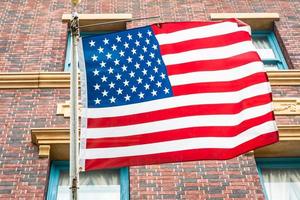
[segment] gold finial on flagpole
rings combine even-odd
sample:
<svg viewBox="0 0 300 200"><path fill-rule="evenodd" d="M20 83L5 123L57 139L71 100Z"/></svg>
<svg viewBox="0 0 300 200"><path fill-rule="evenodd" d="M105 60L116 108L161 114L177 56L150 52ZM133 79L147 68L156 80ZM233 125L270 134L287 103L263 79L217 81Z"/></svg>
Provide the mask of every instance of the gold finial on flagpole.
<svg viewBox="0 0 300 200"><path fill-rule="evenodd" d="M71 0L72 5L75 7L82 1L80 0Z"/></svg>

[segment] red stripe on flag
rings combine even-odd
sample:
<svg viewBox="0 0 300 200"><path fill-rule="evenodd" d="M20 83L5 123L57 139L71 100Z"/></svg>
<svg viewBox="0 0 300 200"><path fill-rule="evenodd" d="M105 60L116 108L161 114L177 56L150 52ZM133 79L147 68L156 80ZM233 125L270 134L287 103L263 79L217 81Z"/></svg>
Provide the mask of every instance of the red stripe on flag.
<svg viewBox="0 0 300 200"><path fill-rule="evenodd" d="M140 144L155 143L167 141L183 139L197 137L230 137L235 136L248 129L254 126L256 126L265 122L273 120L273 116L272 112L266 114L259 117L243 121L241 124L235 126L211 127L197 127L180 129L167 131L163 131L149 134L142 134L133 136L117 137L104 138L86 139L86 149L93 148L104 148L126 146L138 145Z"/></svg>
<svg viewBox="0 0 300 200"><path fill-rule="evenodd" d="M175 22L163 23L156 23L158 24L151 25L151 27L154 33L157 35L157 34L170 33L187 29L192 28L201 27L215 24L219 24L225 22L232 22L237 24L238 26L239 27L248 25L236 19L232 18L233 19L228 19L220 21L199 22L179 22L173 23Z"/></svg>
<svg viewBox="0 0 300 200"><path fill-rule="evenodd" d="M179 53L181 52L193 50L197 49L212 48L225 46L235 44L240 42L249 41L251 40L251 37L248 32L242 31L238 31L240 32L236 32L228 34L223 35L204 38L185 41L177 43L162 45L160 46L160 50L162 55Z"/></svg>
<svg viewBox="0 0 300 200"><path fill-rule="evenodd" d="M223 59L207 60L192 62L185 63L173 65L168 65L167 68L168 75L174 75L192 72L197 71L211 71L222 70L231 69L240 66L245 65L252 62L261 61L259 55L255 52L249 52L228 58Z"/></svg>
<svg viewBox="0 0 300 200"><path fill-rule="evenodd" d="M180 107L173 108L137 114L125 116L112 117L102 118L87 118L87 128L96 128L113 127L144 123L175 118L190 116L203 115L226 114L235 114L240 112L245 109L257 106L266 104L271 101L270 94L261 95L249 98L237 103L227 104L214 104L196 105Z"/></svg>
<svg viewBox="0 0 300 200"><path fill-rule="evenodd" d="M232 81L217 82L211 83L210 82L206 83L200 83L188 84L184 85L172 86L172 89L174 96L187 95L187 94L204 93L225 92L230 92L237 91L250 86L253 85L265 82L268 82L268 80L265 72L258 72L260 73L253 74L244 78Z"/></svg>
<svg viewBox="0 0 300 200"><path fill-rule="evenodd" d="M104 159L85 159L85 169L89 170L120 167L129 166L144 165L145 163L149 164L153 164L175 162L189 161L196 160L221 160L230 159L239 155L263 146L271 144L278 142L278 132L272 132L260 136L246 142L234 148L230 149L219 148L199 149L171 152L155 154L135 156L114 158Z"/></svg>
<svg viewBox="0 0 300 200"><path fill-rule="evenodd" d="M221 22L177 22L175 26L173 22L169 23L160 23L152 25L151 26L152 29L155 34L158 35L156 34L170 33L187 29L201 27L209 25L217 24Z"/></svg>

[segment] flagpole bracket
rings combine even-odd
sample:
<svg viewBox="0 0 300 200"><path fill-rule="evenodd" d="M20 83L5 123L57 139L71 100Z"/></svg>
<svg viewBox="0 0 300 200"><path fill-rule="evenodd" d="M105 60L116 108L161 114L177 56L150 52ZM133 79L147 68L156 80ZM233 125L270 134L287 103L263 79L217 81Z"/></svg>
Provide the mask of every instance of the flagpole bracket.
<svg viewBox="0 0 300 200"><path fill-rule="evenodd" d="M70 25L70 27L72 35L76 37L78 41L79 34L80 36L79 29L79 17L78 13L74 11L73 13L72 11L72 17Z"/></svg>
<svg viewBox="0 0 300 200"><path fill-rule="evenodd" d="M72 184L70 188L68 189L70 189L74 192L80 188L76 185L78 185L78 181L77 177L74 177L72 180Z"/></svg>

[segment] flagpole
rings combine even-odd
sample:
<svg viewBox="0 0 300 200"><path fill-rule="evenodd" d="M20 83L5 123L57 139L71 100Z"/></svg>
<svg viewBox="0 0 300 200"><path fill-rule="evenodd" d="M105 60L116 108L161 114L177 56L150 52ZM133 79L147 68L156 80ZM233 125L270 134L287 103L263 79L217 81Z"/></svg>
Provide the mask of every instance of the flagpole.
<svg viewBox="0 0 300 200"><path fill-rule="evenodd" d="M70 100L70 165L69 174L70 196L70 200L78 200L79 173L79 168L78 153L79 145L78 140L79 142L78 127L78 51L79 29L79 19L78 14L76 11L76 7L80 2L80 0L71 0L72 6L72 16L70 28L71 28L72 44L72 58L71 77Z"/></svg>

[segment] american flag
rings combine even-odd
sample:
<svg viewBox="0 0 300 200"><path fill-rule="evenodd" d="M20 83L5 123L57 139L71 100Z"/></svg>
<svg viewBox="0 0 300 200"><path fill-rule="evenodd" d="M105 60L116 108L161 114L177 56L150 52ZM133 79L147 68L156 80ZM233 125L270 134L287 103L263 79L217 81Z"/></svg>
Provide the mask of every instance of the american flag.
<svg viewBox="0 0 300 200"><path fill-rule="evenodd" d="M220 22L188 22L164 23L108 34L86 37L81 38L81 52L80 65L81 69L82 99L83 103L80 160L83 170L88 170L160 163L186 161L206 159L228 159L262 146L278 141L278 134L271 105L271 89L262 63L251 41L251 36L246 26L242 25L233 19Z"/></svg>

